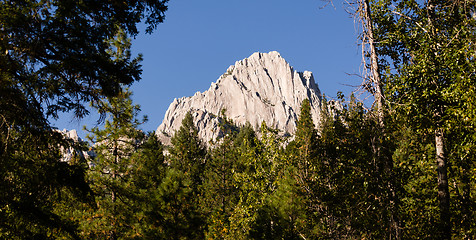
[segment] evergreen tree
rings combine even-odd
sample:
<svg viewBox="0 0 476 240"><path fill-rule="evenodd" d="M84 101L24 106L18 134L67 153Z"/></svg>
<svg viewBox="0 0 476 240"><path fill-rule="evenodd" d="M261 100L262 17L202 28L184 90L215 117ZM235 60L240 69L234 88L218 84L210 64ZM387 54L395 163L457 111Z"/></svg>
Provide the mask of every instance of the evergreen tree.
<svg viewBox="0 0 476 240"><path fill-rule="evenodd" d="M90 130L91 134L87 137L95 144L93 149L96 155L92 161L89 173L92 188L96 195L96 199L97 209L88 213L91 220L82 222L82 227L83 234L91 238L101 238L118 239L129 238L137 234L139 230L134 224L134 205L136 190L133 184L133 176L134 170L137 166L135 160L132 156L137 150L144 135L138 128L140 121L136 118L140 109L138 105L132 105L132 101L130 98L131 93L127 90L116 97L108 98L107 101L103 101L96 107L106 114L108 118L106 119L104 129L100 129L97 126Z"/></svg>
<svg viewBox="0 0 476 240"><path fill-rule="evenodd" d="M82 199L88 190L84 177L84 168L61 162L59 150L61 145L66 148L70 146L59 133L54 133L48 119L57 118L59 112L73 112L76 117L82 117L88 113L85 103L91 100L97 101L105 96L113 96L120 92L121 84L130 84L139 79L140 73L139 59L115 59L108 51L110 46L107 42L115 36L119 29L124 29L127 34L135 36L138 32L136 25L144 19L148 26L147 31L151 32L163 19L167 1L130 1L121 3L106 1L62 1L56 0L38 1L27 0L23 1L1 1L0 6L0 21L2 25L0 32L0 186L2 193L0 200L0 238L14 239L19 238L27 239L46 238L53 232L75 235L75 227L66 220L55 214L53 206L63 200L59 192L66 188Z"/></svg>
<svg viewBox="0 0 476 240"><path fill-rule="evenodd" d="M135 222L139 230L137 237L151 239L167 239L166 224L164 221L164 213L162 210L165 204L162 198L161 186L166 176L167 167L163 153L163 147L155 134L151 132L140 146L140 147L132 156L135 165L131 170L132 183L135 190L134 203L133 201Z"/></svg>
<svg viewBox="0 0 476 240"><path fill-rule="evenodd" d="M216 143L210 147L210 155L204 167L204 180L202 190L203 191L201 203L200 204L204 210L204 213L208 221L207 239L224 239L229 228L229 218L235 206L238 202L239 189L233 177L233 173L238 170L239 166L238 157L238 150L235 146L240 143L235 142L239 133L241 131L233 122L225 116L225 111L222 111L220 118L220 126L221 138L216 139Z"/></svg>
<svg viewBox="0 0 476 240"><path fill-rule="evenodd" d="M88 201L90 189L87 184L84 167L79 162L61 162L62 154L59 150L58 145L71 146L68 142L64 141L61 134L57 132L51 132L47 135L37 135L12 128L6 137L16 139L15 141L6 144L1 160L0 169L1 180L0 187L2 191L0 211L0 239L42 239L48 236L52 238L72 238L79 239L76 222L59 214L55 210L58 205L66 205L64 209L72 206L67 200L80 201Z"/></svg>
<svg viewBox="0 0 476 240"><path fill-rule="evenodd" d="M264 203L257 211L257 217L255 225L252 229L251 237L255 239L300 239L313 237L309 228L308 219L309 210L308 205L309 200L307 195L303 192L297 181L297 172L293 166L287 165L283 171L279 171L272 189L264 195Z"/></svg>
<svg viewBox="0 0 476 240"><path fill-rule="evenodd" d="M286 148L287 153L286 157L288 161L281 163L280 178L276 192L272 195L270 203L279 218L275 220L282 223L273 228L280 229L282 236L287 239L297 239L311 236L308 223L306 213L312 212L310 201L315 195L311 187L316 181L315 163L317 155L317 133L310 111L310 103L308 99L304 99L301 105L300 114L296 126L295 138ZM279 202L285 202L285 205Z"/></svg>
<svg viewBox="0 0 476 240"><path fill-rule="evenodd" d="M189 111L182 121L181 127L174 135L171 140L172 145L169 149L169 154L170 168L169 173L172 181L177 178L178 183L169 182L170 187L174 187L170 190L180 192L184 198L177 202L177 209L172 209L176 213L173 220L177 225L172 227L176 233L176 238L198 239L203 238L203 233L204 221L199 204L202 195L201 188L203 181L203 173L207 152L198 135L198 131L193 122L193 116ZM173 198L174 202L179 199Z"/></svg>
<svg viewBox="0 0 476 240"><path fill-rule="evenodd" d="M310 174L309 180L302 184L298 184L299 190L296 195L302 199L305 210L303 216L306 220L305 237L310 238L329 238L333 239L366 237L367 238L385 238L389 230L389 225L380 223L385 222L388 217L385 193L378 162L373 161L372 138L376 132L374 119L372 115L364 110L362 105L352 95L347 105L343 100L343 95L339 102L329 102L323 97L319 134L314 141L315 157L311 159L309 168ZM295 142L287 147L289 157L293 159L300 154ZM373 211L367 211L370 207Z"/></svg>
<svg viewBox="0 0 476 240"><path fill-rule="evenodd" d="M189 111L182 120L182 124L180 128L174 135L171 140L172 147L169 149L170 155L171 167L175 169L183 172L188 175L195 186L201 185L201 174L203 170L203 165L205 160L206 150L198 136L198 131L193 122L193 116Z"/></svg>
<svg viewBox="0 0 476 240"><path fill-rule="evenodd" d="M249 122L246 122L244 126L241 126L237 135L233 142L235 148L240 148L238 149L244 150L247 148L255 148L257 144L256 143L257 136L255 131Z"/></svg>
<svg viewBox="0 0 476 240"><path fill-rule="evenodd" d="M202 229L203 220L199 214L197 207L197 196L193 191L193 184L188 176L182 172L173 168L171 168L166 171L166 175L162 183L159 187L160 199L163 203L159 209L155 209L153 210L162 213L163 229L164 233L162 239L199 239L203 238Z"/></svg>
<svg viewBox="0 0 476 240"><path fill-rule="evenodd" d="M316 156L317 132L314 125L310 111L310 103L308 99L304 99L301 105L300 114L298 120L296 124L295 147L297 148L297 157L296 161L295 166L297 170L298 178L298 182L303 185L311 181L312 170L312 166L311 162L314 161Z"/></svg>

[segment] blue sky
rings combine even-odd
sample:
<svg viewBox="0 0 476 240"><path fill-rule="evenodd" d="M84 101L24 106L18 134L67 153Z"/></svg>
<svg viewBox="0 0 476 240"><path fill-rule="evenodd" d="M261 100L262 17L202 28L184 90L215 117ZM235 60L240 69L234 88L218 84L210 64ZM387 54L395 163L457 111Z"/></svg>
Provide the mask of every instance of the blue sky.
<svg viewBox="0 0 476 240"><path fill-rule="evenodd" d="M347 6L339 2L326 6L324 1L316 0L299 0L295 1L277 0L170 0L164 23L160 24L155 32L150 35L142 33L133 40L133 54L143 53L144 58L142 80L132 86L134 103L141 105L142 114L148 115L149 121L141 127L146 131L155 130L161 122L170 103L176 98L193 95L197 91L205 91L231 65L255 52L277 51L298 71L308 70L313 72L316 81L323 93L330 97L335 97L338 90L348 94L354 89L345 85L359 85L360 80L347 74L358 74L361 66L360 48L357 44L357 28L352 17L344 10ZM83 125L94 125L98 115L92 115L78 121L66 115L54 123L59 129L82 129ZM84 138L85 132L79 132Z"/></svg>

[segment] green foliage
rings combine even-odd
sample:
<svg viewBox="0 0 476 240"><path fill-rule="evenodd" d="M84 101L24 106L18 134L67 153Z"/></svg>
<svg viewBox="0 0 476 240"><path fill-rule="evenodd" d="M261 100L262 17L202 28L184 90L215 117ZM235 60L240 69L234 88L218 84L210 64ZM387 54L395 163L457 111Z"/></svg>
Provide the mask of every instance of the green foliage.
<svg viewBox="0 0 476 240"><path fill-rule="evenodd" d="M138 228L138 232L137 237L159 239L164 239L165 234L162 214L161 210L163 203L161 199L162 193L160 189L166 175L166 167L165 158L163 154L163 147L154 132L149 134L138 150L131 156L134 167L131 172L132 180L132 184L131 188L135 190L134 195L134 208L135 228Z"/></svg>
<svg viewBox="0 0 476 240"><path fill-rule="evenodd" d="M366 238L377 239L386 238L392 230L391 217L399 218L402 238L432 238L438 230L439 215L434 176L435 166L431 160L435 147L431 142L432 135L415 132L411 127L397 124L393 118L386 121L387 132L384 144L394 163L390 175L385 164L376 157L374 140L378 139L380 127L372 110L365 110L362 104L352 95L347 103L342 95L341 101L329 103L323 99L319 133L315 130L311 115L306 113L306 101L303 104L295 140L286 145L276 131L268 128L263 122L258 139L250 124L238 127L222 113L221 119L222 137L216 140L207 152L198 139L198 135L190 113L183 121L181 129L175 133L170 155L164 157L161 146L154 135L149 135L132 154L130 162L135 166L129 168L131 181L128 187L131 196L128 207L121 207L122 219L130 219L127 226L133 226L134 234L128 235L143 238L166 239L319 239ZM465 201L472 196L462 195L472 187L472 177L460 173L456 175L460 181L455 206L465 206ZM472 214L469 209L462 208L455 212L462 219L458 236L468 236L473 223L466 219ZM93 217L72 217L88 223L95 222ZM399 197L391 196L388 190L389 183L395 186L395 194ZM90 211L86 203L77 203L83 211ZM109 226L100 226L106 233ZM455 166L454 171L463 171ZM112 211L95 212L105 214ZM196 151L193 156L188 151Z"/></svg>
<svg viewBox="0 0 476 240"><path fill-rule="evenodd" d="M65 198L88 200L89 187L85 182L85 172L80 164L70 164L60 161L61 155L58 144L68 144L63 142L61 134L54 131L45 136L39 136L24 132L11 129L8 136L16 140L7 145L9 149L5 149L2 155L2 162L0 169L1 180L0 184L2 191L0 210L0 216L2 220L0 226L0 238L7 239L22 239L60 236L77 237L75 223L54 212L56 204L65 204ZM68 197L65 192L72 192ZM24 137L23 141L18 140Z"/></svg>
<svg viewBox="0 0 476 240"><path fill-rule="evenodd" d="M258 210L257 225L253 230L251 235L253 239L300 239L309 237L309 227L307 220L308 209L307 208L309 199L298 185L296 177L296 172L293 167L289 167L284 173L285 174L276 180L276 187L274 191L272 191L266 199L264 206Z"/></svg>
<svg viewBox="0 0 476 240"><path fill-rule="evenodd" d="M239 201L236 206L230 218L231 223L229 237L241 239L258 238L263 226L261 215L263 209L266 205L266 199L276 186L276 181L278 165L281 161L282 151L279 138L273 132L269 130L264 121L261 126L261 140L253 139L256 143L249 143L246 138L243 143L249 147L240 149L238 160L241 165L239 170L234 172L234 178L240 189Z"/></svg>
<svg viewBox="0 0 476 240"><path fill-rule="evenodd" d="M297 150L291 156L293 162L291 164L296 168L297 180L298 184L303 186L312 182L312 178L315 173L313 167L313 162L316 158L317 150L317 132L314 124L312 118L310 111L311 110L309 100L305 99L301 105L301 109L296 128L295 141L290 145Z"/></svg>
<svg viewBox="0 0 476 240"><path fill-rule="evenodd" d="M393 159L398 166L401 177L400 185L404 189L400 192L401 198L399 209L404 229L402 238L432 238L438 230L437 228L438 216L438 203L435 197L437 193L434 176L435 169L434 162L429 160L433 159L434 146L430 144L431 140L417 134L407 127L404 127L398 131L398 145L393 154Z"/></svg>
<svg viewBox="0 0 476 240"><path fill-rule="evenodd" d="M401 184L405 189L403 196L403 236L412 238L415 236L441 238L470 238L474 236L474 226L466 220L474 217L469 209L473 206L475 199L470 197L474 192L474 183L467 174L471 172L473 167L473 158L468 155L470 148L474 148L474 126L469 118L474 112L475 53L474 46L476 21L474 17L475 5L474 1L462 1L458 2L438 1L417 2L413 1L399 1L391 5L388 1L375 1L372 10L377 31L378 42L377 47L384 66L386 97L391 104L393 124L401 126L395 129L394 141L398 146L394 154L395 164L408 171L408 181ZM435 158L440 161L433 167ZM444 143L439 146L437 139ZM423 212L425 217L417 216ZM435 219L435 210L439 216Z"/></svg>
<svg viewBox="0 0 476 240"><path fill-rule="evenodd" d="M320 135L314 139L316 156L312 159L310 167L309 180L302 182L301 187L308 197L308 204L307 213L311 212L309 220L310 236L317 238L343 238L365 236L378 239L379 231L385 226L374 224L382 221L380 204L377 200L382 191L378 188L376 178L380 174L375 167L375 162L369 161L372 157L370 138L372 132L364 110L360 104L352 98L348 105L344 105L341 111L329 108L326 99L323 100L322 110L321 114L322 118ZM372 207L371 212L365 210Z"/></svg>
<svg viewBox="0 0 476 240"><path fill-rule="evenodd" d="M386 108L383 123L379 122L376 108L367 109L352 95L347 102L340 92L338 101L322 101L321 121L317 131L312 119L309 100L302 102L294 140L288 143L263 121L258 135L249 123L238 127L221 112L219 136L207 150L201 141L191 113L186 115L179 130L174 135L167 155L154 133L146 135L139 130L138 107L132 104L129 91L123 89L140 78L140 56L132 57L129 36L137 36L136 24L145 19L149 32L163 21L166 1L130 1L121 3L108 1L9 1L0 3L0 146L0 238L6 239L247 239L471 239L475 237L476 150L475 19L476 4L471 0L451 2L440 0L426 2L375 0L369 2ZM61 162L61 147L85 147L65 139L49 125L48 119L66 111L73 111L78 118L87 114L86 101L90 101L106 120L104 128L92 127L90 136L96 156L90 160L74 158L68 162ZM436 152L442 152L446 165L442 167L434 164ZM449 192L447 204L443 191L446 186ZM446 183L443 177L444 169L448 170Z"/></svg>
<svg viewBox="0 0 476 240"><path fill-rule="evenodd" d="M86 213L87 217L90 221L83 221L81 229L83 234L89 238L129 238L139 233L139 229L134 225L135 219L134 215L136 211L133 204L137 190L134 185L134 177L135 169L140 166L132 156L139 148L140 142L144 139L144 135L138 128L141 122L136 118L140 109L138 105L132 105L132 101L130 98L131 93L127 90L116 97L109 98L105 101L100 102L97 107L100 112L106 113L106 119L104 129L96 127L90 130L91 134L87 136L94 144L94 151L96 155L91 162L91 167L89 173L89 177L92 189L95 192L97 209L92 209Z"/></svg>
<svg viewBox="0 0 476 240"><path fill-rule="evenodd" d="M164 1L151 2L147 1L131 1L127 3L115 4L111 2L72 2L50 0L41 2L33 1L11 1L3 2L0 7L0 16L2 20L1 45L2 77L11 82L8 86L18 91L19 96L23 96L30 101L35 101L41 104L46 104L46 115L56 116L57 112L73 110L78 116L83 116L87 111L81 103L90 100L98 100L102 94L111 95L119 92L120 84L129 84L139 79L140 71L138 62L129 57L121 58L113 58L114 51L110 52L110 45L105 42L114 38L121 29L129 35L136 36L138 32L136 25L144 19L149 26L147 31L152 31L164 18L164 13L167 9ZM36 109L43 112L42 106L35 106Z"/></svg>
<svg viewBox="0 0 476 240"><path fill-rule="evenodd" d="M201 234L200 228L197 226L199 223L199 216L196 210L197 205L193 203L193 199L197 196L193 192L192 183L186 174L172 168L167 170L164 178L158 188L158 194L152 205L151 214L156 216L156 224L152 225L155 233L152 236L159 239L199 239Z"/></svg>
<svg viewBox="0 0 476 240"><path fill-rule="evenodd" d="M203 175L207 152L198 136L198 131L193 122L193 116L189 111L182 121L181 127L174 135L171 140L172 145L169 150L170 155L169 159L170 163L170 169L181 175L189 185L183 185L186 189L190 188L189 196L180 203L178 211L182 212L182 222L178 226L182 226L186 229L174 228L178 233L185 234L183 237L196 239L201 238L203 234L204 221L201 213L200 198L203 194L201 190L203 182ZM185 189L178 189L181 191L185 191Z"/></svg>
<svg viewBox="0 0 476 240"><path fill-rule="evenodd" d="M230 224L228 220L238 200L239 188L234 178L234 172L238 170L240 162L236 161L238 154L238 150L234 147L233 136L231 135L227 135L222 139L220 140L220 144L210 150L210 157L207 161L204 174L203 193L203 197L201 205L204 209L205 216L209 216L208 221L208 232L209 238L223 239Z"/></svg>
<svg viewBox="0 0 476 240"><path fill-rule="evenodd" d="M309 100L305 99L301 105L301 109L299 117L296 126L295 142L295 146L298 151L294 165L297 169L299 177L299 183L304 184L310 181L311 174L310 171L312 171L311 165L311 161L316 158L317 150L317 132L314 124L312 118L310 111L311 111Z"/></svg>
<svg viewBox="0 0 476 240"><path fill-rule="evenodd" d="M1 1L0 6L0 150L0 188L2 192L0 199L0 238L13 239L38 239L64 237L76 237L76 225L55 213L54 207L66 204L63 200L75 196L85 199L88 191L82 166L61 162L59 149L71 147L71 143L63 139L62 135L53 131L48 119L57 118L59 112L73 112L78 119L88 113L85 103L91 101L97 101L106 96L113 96L120 92L123 84L128 85L140 78L139 58L132 58L129 54L122 58L115 58L116 50L111 51L109 41L115 37L122 28L127 35L138 35L136 25L144 19L148 27L148 33L156 28L157 24L163 21L167 1L132 1L121 3L102 1Z"/></svg>
<svg viewBox="0 0 476 240"><path fill-rule="evenodd" d="M182 124L180 128L171 139L172 146L169 150L171 157L171 166L176 169L188 174L194 183L200 184L200 174L202 173L206 152L202 143L198 136L198 131L193 122L193 116L189 111L182 120Z"/></svg>

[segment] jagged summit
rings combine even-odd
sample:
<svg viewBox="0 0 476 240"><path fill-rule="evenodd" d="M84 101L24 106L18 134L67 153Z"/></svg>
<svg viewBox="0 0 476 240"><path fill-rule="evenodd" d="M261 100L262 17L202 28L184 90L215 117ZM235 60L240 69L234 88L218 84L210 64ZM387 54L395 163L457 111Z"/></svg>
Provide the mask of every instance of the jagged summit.
<svg viewBox="0 0 476 240"><path fill-rule="evenodd" d="M314 122L318 124L320 117L321 94L311 71L298 72L293 69L277 51L267 53L254 53L249 57L239 61L229 67L225 73L215 82L211 84L210 88L202 93L198 92L193 96L176 99L170 104L162 123L158 128L156 133L163 143L170 144L170 138L180 126L182 120L187 112L191 111L200 136L206 142L219 136L219 114L222 109L226 109L226 115L236 123L241 124L248 122L257 127L264 121L271 127L290 133L294 133L301 103L305 98L309 99Z"/></svg>

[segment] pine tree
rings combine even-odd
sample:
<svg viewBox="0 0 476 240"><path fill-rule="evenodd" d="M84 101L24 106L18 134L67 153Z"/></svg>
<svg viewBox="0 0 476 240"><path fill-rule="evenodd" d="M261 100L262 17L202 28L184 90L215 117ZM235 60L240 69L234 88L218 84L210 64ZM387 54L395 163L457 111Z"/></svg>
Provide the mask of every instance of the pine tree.
<svg viewBox="0 0 476 240"><path fill-rule="evenodd" d="M58 133L54 132L49 120L57 118L59 112L72 112L74 116L80 118L88 114L86 103L92 100L98 100L107 96L113 96L120 92L121 84L128 85L140 78L140 67L136 58L116 60L107 50L110 46L107 41L114 37L119 29L124 29L127 35L137 36L138 32L137 24L144 20L147 25L147 32L154 30L164 19L164 13L167 9L166 1L130 1L121 3L106 1L64 1L54 0L38 1L26 0L24 1L1 1L0 6L0 20L1 24L0 39L0 186L2 192L0 199L0 238L13 239L39 239L53 236L52 232L74 236L77 228L67 220L54 213L54 206L65 199L58 192L71 191L78 197L87 194L88 190L84 176L84 169L60 161L61 157L59 150L61 146L67 148L71 145Z"/></svg>
<svg viewBox="0 0 476 240"><path fill-rule="evenodd" d="M133 161L135 165L131 170L132 183L132 187L135 191L133 204L134 208L134 220L139 230L136 236L149 239L167 239L165 229L166 225L163 220L165 215L161 210L165 204L162 198L161 186L166 176L167 165L165 161L165 157L163 153L163 146L158 139L155 133L151 132L137 150L132 156Z"/></svg>
<svg viewBox="0 0 476 240"><path fill-rule="evenodd" d="M298 183L303 186L311 182L312 175L314 174L312 167L313 166L312 162L315 161L317 148L317 132L314 124L312 118L310 111L310 103L308 99L304 99L301 105L301 109L299 117L296 125L296 134L294 142L294 147L297 148L297 154L296 159L294 165L297 171Z"/></svg>
<svg viewBox="0 0 476 240"><path fill-rule="evenodd" d="M108 117L105 122L104 130L97 127L92 128L88 136L89 140L95 144L93 149L96 155L92 161L89 173L92 188L96 195L97 210L88 213L91 221L83 221L82 225L83 234L92 238L99 238L120 239L132 236L139 231L134 224L134 211L133 204L135 200L135 190L132 183L134 170L137 166L132 156L137 149L144 135L138 128L141 122L136 118L140 109L138 105L132 105L131 93L127 90L116 97L108 98L107 101L103 101L96 107Z"/></svg>
<svg viewBox="0 0 476 240"><path fill-rule="evenodd" d="M265 208L261 209L258 222L262 224L259 229L260 234L258 236L263 239L295 239L312 238L311 231L310 230L311 226L308 221L308 215L312 213L308 207L309 197L298 184L296 169L292 166L285 166L285 167L276 182L276 188L266 199L266 203Z"/></svg>
<svg viewBox="0 0 476 240"><path fill-rule="evenodd" d="M372 114L365 111L362 105L353 97L346 103L342 95L340 101L329 103L323 98L321 111L321 121L318 135L315 140L315 156L310 163L310 176L309 181L298 185L301 190L297 196L304 197L306 226L306 238L329 238L333 239L366 237L371 238L385 238L388 231L388 225L379 223L385 222L388 217L386 210L385 186L382 182L377 162L371 160L374 153L372 149L372 137L375 132L375 123ZM290 159L294 159L300 150L291 144L287 148ZM373 211L365 211L371 207Z"/></svg>
<svg viewBox="0 0 476 240"><path fill-rule="evenodd" d="M316 180L315 163L317 155L317 131L313 122L310 110L310 103L308 99L304 99L301 105L300 114L296 124L296 129L295 138L286 148L288 161L284 162L280 172L281 179L278 183L278 187L276 191L272 196L270 203L273 208L280 217L276 221L281 222L281 237L292 239L298 239L304 237L310 237L310 233L306 213L312 212L310 201L315 195L312 187ZM286 202L288 204L282 204L278 201Z"/></svg>
<svg viewBox="0 0 476 240"><path fill-rule="evenodd" d="M201 186L203 183L203 173L207 152L198 135L198 131L193 122L193 117L189 111L182 121L181 127L174 135L171 140L172 145L169 149L170 172L171 176L179 178L182 185L175 186L172 190L181 192L182 194L186 194L186 198L179 202L178 208L172 211L180 211L182 224L181 222L177 227L182 226L183 229L176 228L178 236L194 239L202 238L204 223L203 217L201 212L200 199L202 195ZM174 221L179 221L176 215Z"/></svg>
<svg viewBox="0 0 476 240"><path fill-rule="evenodd" d="M158 199L159 203L153 210L161 224L158 227L159 234L153 236L159 239L203 239L202 227L203 221L197 209L197 195L194 193L193 184L190 179L189 176L180 171L173 168L168 168L164 178L158 189L159 195Z"/></svg>
<svg viewBox="0 0 476 240"><path fill-rule="evenodd" d="M210 149L210 155L204 167L204 180L202 188L203 194L201 204L208 221L207 239L224 239L229 229L229 218L235 207L238 202L238 187L233 177L233 173L238 170L239 166L238 157L238 150L235 146L241 143L235 142L241 130L233 122L225 116L225 111L222 111L220 118L220 124L221 138L216 139L215 144ZM241 138L245 137L242 133Z"/></svg>
<svg viewBox="0 0 476 240"><path fill-rule="evenodd" d="M189 111L182 120L182 124L180 128L174 135L171 140L172 145L169 150L171 158L171 167L183 172L189 176L193 184L197 186L201 184L201 174L203 170L203 166L205 159L206 151L198 135L198 131L193 122L193 116Z"/></svg>

